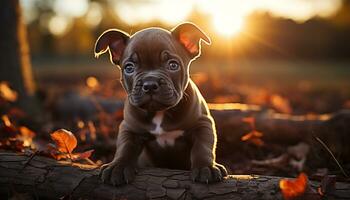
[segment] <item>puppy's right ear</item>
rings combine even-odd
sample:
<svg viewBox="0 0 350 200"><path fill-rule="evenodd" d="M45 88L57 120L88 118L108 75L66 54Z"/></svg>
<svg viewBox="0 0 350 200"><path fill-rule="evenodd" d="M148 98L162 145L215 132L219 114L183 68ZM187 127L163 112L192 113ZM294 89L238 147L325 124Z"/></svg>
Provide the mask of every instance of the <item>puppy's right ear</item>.
<svg viewBox="0 0 350 200"><path fill-rule="evenodd" d="M109 29L100 35L96 42L95 47L94 54L95 52L95 57L97 58L102 54L109 50L110 58L111 62L116 65L118 65L122 55L125 49L127 42L130 38L130 36L126 33L122 31L115 29Z"/></svg>

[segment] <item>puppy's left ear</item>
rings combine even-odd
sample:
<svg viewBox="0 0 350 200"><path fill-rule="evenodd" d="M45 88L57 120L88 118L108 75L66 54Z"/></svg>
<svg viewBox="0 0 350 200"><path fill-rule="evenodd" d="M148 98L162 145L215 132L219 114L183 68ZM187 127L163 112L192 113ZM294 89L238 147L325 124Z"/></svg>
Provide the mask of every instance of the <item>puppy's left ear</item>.
<svg viewBox="0 0 350 200"><path fill-rule="evenodd" d="M207 45L211 44L211 41L209 37L198 27L195 24L188 22L179 25L174 28L171 32L174 37L183 45L192 58L195 58L199 56L201 52L201 43L202 39Z"/></svg>
<svg viewBox="0 0 350 200"><path fill-rule="evenodd" d="M95 57L97 58L102 54L108 51L109 49L110 58L111 62L116 65L118 65L122 55L124 51L128 40L129 40L130 36L126 33L122 31L115 29L110 29L101 34L97 40L95 46L95 51L94 49Z"/></svg>

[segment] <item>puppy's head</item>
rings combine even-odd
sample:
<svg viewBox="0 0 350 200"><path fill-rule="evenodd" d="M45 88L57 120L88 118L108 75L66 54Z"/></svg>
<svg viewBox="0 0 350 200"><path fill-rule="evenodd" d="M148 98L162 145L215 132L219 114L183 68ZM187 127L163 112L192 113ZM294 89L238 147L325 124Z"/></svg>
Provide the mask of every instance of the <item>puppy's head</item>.
<svg viewBox="0 0 350 200"><path fill-rule="evenodd" d="M210 45L210 39L195 25L191 23L184 23L179 25L170 31L158 28L151 28L142 30L131 36L124 32L116 29L107 30L97 39L95 47L95 56L97 57L105 52L109 51L111 63L121 66L122 83L128 95L129 102L133 105L149 111L158 111L167 109L176 105L182 98L189 81L189 66L192 60L200 55L202 40Z"/></svg>

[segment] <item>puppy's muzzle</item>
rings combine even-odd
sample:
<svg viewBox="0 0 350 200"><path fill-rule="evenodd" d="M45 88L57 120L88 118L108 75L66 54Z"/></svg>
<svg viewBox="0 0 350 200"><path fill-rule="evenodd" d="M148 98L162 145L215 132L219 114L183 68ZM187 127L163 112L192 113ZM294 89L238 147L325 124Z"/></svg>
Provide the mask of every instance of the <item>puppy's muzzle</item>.
<svg viewBox="0 0 350 200"><path fill-rule="evenodd" d="M156 80L147 80L143 82L142 87L142 91L147 94L152 94L156 93L160 91L160 87L158 81Z"/></svg>
<svg viewBox="0 0 350 200"><path fill-rule="evenodd" d="M143 76L135 77L138 79L136 83L130 96L130 102L135 106L148 110L163 110L170 107L175 105L178 102L180 95L178 95L174 86L170 78L165 75L165 74L157 72L148 72L148 73L139 74Z"/></svg>

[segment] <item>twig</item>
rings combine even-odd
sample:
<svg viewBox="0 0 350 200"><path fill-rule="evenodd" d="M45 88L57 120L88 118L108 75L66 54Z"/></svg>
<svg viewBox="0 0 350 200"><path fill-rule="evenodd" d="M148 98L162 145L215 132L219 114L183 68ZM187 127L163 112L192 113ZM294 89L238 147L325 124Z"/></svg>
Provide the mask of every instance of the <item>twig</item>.
<svg viewBox="0 0 350 200"><path fill-rule="evenodd" d="M348 178L349 177L343 168L335 157L331 150L329 148L319 137L315 136L312 136L329 152L329 153L336 163L340 169L344 176Z"/></svg>
<svg viewBox="0 0 350 200"><path fill-rule="evenodd" d="M88 163L97 167L98 167L98 165L90 159L89 158L85 158L85 159Z"/></svg>

